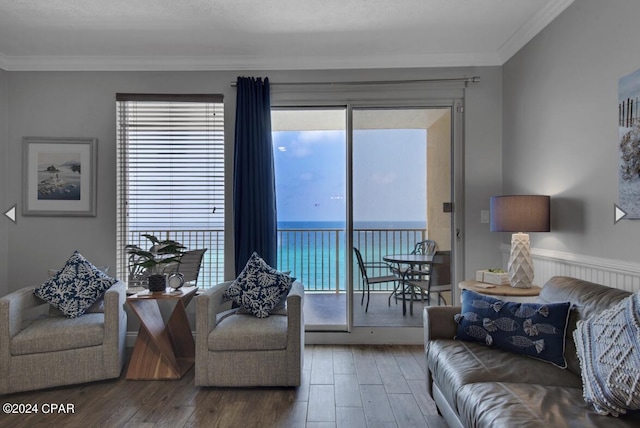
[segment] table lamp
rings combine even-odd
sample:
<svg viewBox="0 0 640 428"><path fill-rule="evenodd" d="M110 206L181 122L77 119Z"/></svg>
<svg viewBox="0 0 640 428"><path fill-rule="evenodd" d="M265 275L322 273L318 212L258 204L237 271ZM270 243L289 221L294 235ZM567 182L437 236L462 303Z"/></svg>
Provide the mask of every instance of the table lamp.
<svg viewBox="0 0 640 428"><path fill-rule="evenodd" d="M508 269L510 283L512 287L521 288L530 288L534 277L533 262L530 251L529 235L522 232L550 232L550 197L541 195L507 195L505 196L494 196L490 198L490 231L495 232L517 232L512 234L511 247Z"/></svg>

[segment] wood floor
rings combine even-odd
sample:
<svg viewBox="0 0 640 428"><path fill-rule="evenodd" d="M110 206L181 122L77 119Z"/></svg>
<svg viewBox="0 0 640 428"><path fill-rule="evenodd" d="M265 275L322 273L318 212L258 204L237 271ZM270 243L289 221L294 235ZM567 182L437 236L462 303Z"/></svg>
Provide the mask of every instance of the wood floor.
<svg viewBox="0 0 640 428"><path fill-rule="evenodd" d="M0 415L0 427L150 427L232 427L249 428L292 427L381 428L430 427L434 428L447 427L426 391L424 350L422 346L336 346L310 345L305 348L305 361L302 385L298 388L199 388L194 386L192 369L183 379L175 381L128 381L123 378L72 387L57 388L49 390L14 394L1 397L2 403L38 405L38 414ZM51 412L55 405L64 407L69 413Z"/></svg>

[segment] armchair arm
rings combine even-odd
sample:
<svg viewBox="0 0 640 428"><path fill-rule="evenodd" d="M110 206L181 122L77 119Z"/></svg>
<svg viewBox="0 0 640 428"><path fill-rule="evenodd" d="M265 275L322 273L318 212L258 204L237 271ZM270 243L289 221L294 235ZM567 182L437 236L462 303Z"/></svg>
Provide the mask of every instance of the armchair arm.
<svg viewBox="0 0 640 428"><path fill-rule="evenodd" d="M368 262L363 262L363 264L367 270L370 270L374 272L380 272L376 275L372 275L370 271L369 274L371 276L380 276L384 275L383 271L390 271L395 274L397 269L392 265L388 263L384 262L376 261L370 261Z"/></svg>
<svg viewBox="0 0 640 428"><path fill-rule="evenodd" d="M211 385L211 380L209 370L209 361L208 338L210 332L216 326L218 313L231 308L231 302L223 297L224 292L233 281L225 281L205 290L195 298L196 304L195 367L195 385L200 386Z"/></svg>
<svg viewBox="0 0 640 428"><path fill-rule="evenodd" d="M379 268L387 268L391 269L392 267L392 265L388 263L384 262L368 261L367 262L363 262L363 263L366 267Z"/></svg>
<svg viewBox="0 0 640 428"><path fill-rule="evenodd" d="M292 285L291 289L287 297L287 303L288 331L289 341L298 341L302 330L304 328L303 309L304 299L304 288L301 282L295 281Z"/></svg>
<svg viewBox="0 0 640 428"><path fill-rule="evenodd" d="M206 347L206 343L208 335L213 328L215 328L217 314L231 308L231 302L223 297L223 294L233 281L225 281L205 290L200 294L196 296L196 337L197 345L201 344Z"/></svg>
<svg viewBox="0 0 640 428"><path fill-rule="evenodd" d="M105 293L103 297L104 303L105 323L117 323L119 319L119 314L125 312L124 307L126 300L126 285L123 281L118 281L109 288Z"/></svg>
<svg viewBox="0 0 640 428"><path fill-rule="evenodd" d="M126 285L123 281L118 281L107 290L104 295L104 305L105 341L117 341L119 330L124 326L126 329L126 312L124 307L126 300Z"/></svg>
<svg viewBox="0 0 640 428"><path fill-rule="evenodd" d="M46 304L45 302L34 295L33 291L35 287L31 286L17 290L5 296L0 299L0 325L4 326L2 329L2 336L6 335L9 338L17 334L22 328L22 324L25 312L29 309Z"/></svg>
<svg viewBox="0 0 640 428"><path fill-rule="evenodd" d="M37 307L45 304L42 300L38 299L33 293L34 286L20 289L0 298L0 395L10 391L9 384L10 375L9 371L11 366L10 339L14 336L22 329L23 318L28 309Z"/></svg>
<svg viewBox="0 0 640 428"><path fill-rule="evenodd" d="M127 324L127 314L125 310L126 294L126 285L123 281L118 281L109 288L105 293L103 298L104 302L104 344L103 348L105 365L105 371L114 377L118 376L124 364L124 353Z"/></svg>
<svg viewBox="0 0 640 428"><path fill-rule="evenodd" d="M300 385L302 369L304 366L304 345L305 341L304 320L304 313L303 309L304 301L304 288L301 282L295 281L292 286L287 298L287 325L288 329L287 346L288 385Z"/></svg>

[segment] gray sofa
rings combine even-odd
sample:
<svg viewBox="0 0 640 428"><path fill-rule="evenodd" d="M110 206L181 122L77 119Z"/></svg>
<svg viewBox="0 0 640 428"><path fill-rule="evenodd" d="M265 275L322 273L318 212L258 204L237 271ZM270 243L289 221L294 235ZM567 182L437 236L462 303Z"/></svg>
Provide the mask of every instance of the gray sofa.
<svg viewBox="0 0 640 428"><path fill-rule="evenodd" d="M455 314L460 313L460 307L427 307L424 311L425 347L428 371L428 387L441 413L451 428L456 427L541 427L550 428L573 427L640 427L640 412L629 413L618 418L599 415L584 401L579 361L572 335L578 320L584 319L613 305L628 296L630 292L568 277L553 277L545 285L538 299L539 303L572 302L575 306L571 313L565 343L565 357L568 363L568 369L561 369L549 363L504 351L478 343L455 340L457 325L454 319Z"/></svg>
<svg viewBox="0 0 640 428"><path fill-rule="evenodd" d="M127 317L124 307L126 296L126 285L122 282L117 282L106 291L103 298L104 309L99 308L102 302L97 302L96 311L71 319L62 315L33 294L34 287L26 287L0 298L0 394L4 394L101 380L119 377L125 361L125 341Z"/></svg>
<svg viewBox="0 0 640 428"><path fill-rule="evenodd" d="M196 337L195 386L249 387L254 386L300 386L304 352L303 286L299 281L294 282L286 300L286 308L265 318L258 318L250 313L240 313L235 309L231 309L231 301L223 297L224 292L233 281L227 281L205 290L202 294L196 297Z"/></svg>

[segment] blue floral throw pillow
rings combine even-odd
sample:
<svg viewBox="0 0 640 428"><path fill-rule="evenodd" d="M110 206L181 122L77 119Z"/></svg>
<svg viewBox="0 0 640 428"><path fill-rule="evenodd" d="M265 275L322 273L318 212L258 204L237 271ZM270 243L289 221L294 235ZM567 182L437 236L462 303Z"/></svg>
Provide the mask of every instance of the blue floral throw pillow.
<svg viewBox="0 0 640 428"><path fill-rule="evenodd" d="M224 294L225 297L230 299L239 306L249 311L258 318L264 318L269 316L277 305L287 296L295 279L269 266L258 254L254 252L248 261L243 270L233 283L228 287Z"/></svg>
<svg viewBox="0 0 640 428"><path fill-rule="evenodd" d="M63 268L47 281L34 289L34 294L62 312L67 318L76 318L85 313L117 280L108 276L102 272L82 256L79 252L75 251L66 263Z"/></svg>
<svg viewBox="0 0 640 428"><path fill-rule="evenodd" d="M462 294L462 308L461 313L456 315L455 319L458 324L457 329L456 339L479 342L518 354L522 354L549 362L561 368L567 368L567 363L564 357L565 339L571 305L569 302L548 304L510 302L479 294L469 290L464 290Z"/></svg>

